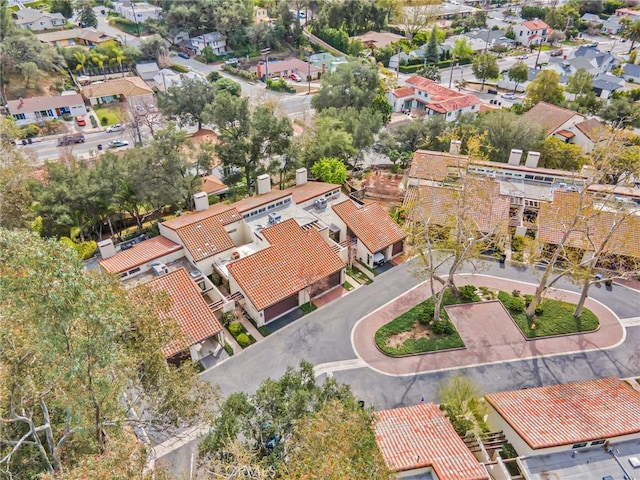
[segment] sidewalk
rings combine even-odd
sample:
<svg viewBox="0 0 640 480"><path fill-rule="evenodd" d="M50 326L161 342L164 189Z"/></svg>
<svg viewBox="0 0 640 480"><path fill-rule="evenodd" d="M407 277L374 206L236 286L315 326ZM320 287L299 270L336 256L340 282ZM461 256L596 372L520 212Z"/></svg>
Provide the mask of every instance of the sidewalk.
<svg viewBox="0 0 640 480"><path fill-rule="evenodd" d="M462 316L457 320L452 318L465 345L463 349L427 353L398 358L385 355L377 347L373 339L379 328L432 295L427 281L392 301L358 322L353 331L353 346L358 356L372 368L382 373L401 376L504 362L610 348L620 343L625 337L625 329L613 312L600 303L588 297L585 305L599 317L600 325L596 331L555 337L526 340L510 319L502 315L494 315L490 309L480 309L485 315ZM478 274L456 275L457 285L469 284L510 291L517 285L523 294L534 293L536 285ZM552 289L546 297L576 303L579 297L577 293Z"/></svg>

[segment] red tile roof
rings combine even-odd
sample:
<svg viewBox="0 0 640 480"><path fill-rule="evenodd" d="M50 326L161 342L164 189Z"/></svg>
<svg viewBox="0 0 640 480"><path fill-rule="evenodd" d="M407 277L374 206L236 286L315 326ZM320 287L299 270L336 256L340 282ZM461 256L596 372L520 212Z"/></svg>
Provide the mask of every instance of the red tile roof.
<svg viewBox="0 0 640 480"><path fill-rule="evenodd" d="M410 217L418 221L427 221L439 225L453 225L452 221L461 216L464 223L469 228L484 233L506 234L506 230L508 226L510 203L509 197L500 194L500 186L498 182L488 179L471 177L467 176L463 181L467 191L466 195L462 190L446 186L440 186L422 185L417 187L419 193L416 208L409 213Z"/></svg>
<svg viewBox="0 0 640 480"><path fill-rule="evenodd" d="M293 218L267 228L262 231L270 246L251 255L232 262L228 264L228 271L257 310L262 310L298 292L324 278L344 268L345 264L325 241L315 229L303 231Z"/></svg>
<svg viewBox="0 0 640 480"><path fill-rule="evenodd" d="M224 226L243 219L235 207L215 215L210 216L200 221L191 223L183 227L177 229L178 236L193 258L197 262L213 255L235 247L235 243L226 231Z"/></svg>
<svg viewBox="0 0 640 480"><path fill-rule="evenodd" d="M112 273L122 273L174 252L181 250L183 247L162 236L157 236L135 245L131 248L123 251L118 252L115 256L105 259L99 261L100 266L106 271Z"/></svg>
<svg viewBox="0 0 640 480"><path fill-rule="evenodd" d="M414 95L415 91L412 87L402 87L393 90L393 96L397 98L401 98Z"/></svg>
<svg viewBox="0 0 640 480"><path fill-rule="evenodd" d="M533 20L529 21L523 22L523 25L530 30L534 31L536 30L545 29L549 29L549 27L546 23L541 20L537 19Z"/></svg>
<svg viewBox="0 0 640 480"><path fill-rule="evenodd" d="M576 135L572 132L568 130L563 129L556 132L559 135L565 138L569 139L575 136Z"/></svg>
<svg viewBox="0 0 640 480"><path fill-rule="evenodd" d="M476 96L470 94L468 95L463 95L441 101L429 102L426 104L428 108L442 114L455 111L482 103Z"/></svg>
<svg viewBox="0 0 640 480"><path fill-rule="evenodd" d="M600 379L535 388L490 394L485 397L489 403L532 449L539 449L572 444L600 439L611 439L619 436L640 433L640 392L636 391L625 382L615 378Z"/></svg>
<svg viewBox="0 0 640 480"><path fill-rule="evenodd" d="M576 116L580 119L584 120L583 116L577 112L544 102L539 102L521 117L529 122L542 128L546 135L549 135L559 128L565 123Z"/></svg>
<svg viewBox="0 0 640 480"><path fill-rule="evenodd" d="M295 204L300 204L319 196L341 188L341 185L321 182L309 181L305 183L306 184L290 187L284 191L292 193L292 199Z"/></svg>
<svg viewBox="0 0 640 480"><path fill-rule="evenodd" d="M261 195L256 195L239 201L234 203L233 206L242 214L260 206L285 197L291 195L291 191L287 190L273 190Z"/></svg>
<svg viewBox="0 0 640 480"><path fill-rule="evenodd" d="M438 84L437 82L420 76L414 75L405 82L424 92L428 93L429 97L428 101L443 101L454 97L458 97L466 95Z"/></svg>
<svg viewBox="0 0 640 480"><path fill-rule="evenodd" d="M203 178L202 189L208 195L225 190L228 188L225 184L214 175L210 175Z"/></svg>
<svg viewBox="0 0 640 480"><path fill-rule="evenodd" d="M394 472L400 472L429 467L433 468L439 480L488 480L489 476L460 438L444 415L435 404L421 403L417 405L376 412L377 421L375 422L376 440L385 462L389 469Z"/></svg>
<svg viewBox="0 0 640 480"><path fill-rule="evenodd" d="M232 217L236 215L238 220L241 216L235 208L235 204L233 205L219 203L210 206L207 210L185 214L175 218L166 221L162 223L163 226L174 230L176 230L180 228L203 220L210 217L222 214Z"/></svg>
<svg viewBox="0 0 640 480"><path fill-rule="evenodd" d="M347 200L338 204L332 206L333 210L353 233L365 246L372 253L376 253L389 246L405 238L406 234L380 205L376 203L372 203L362 206L358 205L351 200Z"/></svg>
<svg viewBox="0 0 640 480"><path fill-rule="evenodd" d="M418 150L414 153L409 176L412 178L435 181L443 181L451 170L455 170L457 174L465 171L469 160L467 156L424 150Z"/></svg>
<svg viewBox="0 0 640 480"><path fill-rule="evenodd" d="M592 118L576 124L575 127L583 133L590 140L595 143L599 142L605 138L606 134L606 125L594 118Z"/></svg>
<svg viewBox="0 0 640 480"><path fill-rule="evenodd" d="M541 203L538 218L538 238L542 243L557 244L561 243L565 230L580 209L581 220L568 238L566 245L591 251L599 248L608 236L612 227L617 224L617 228L605 246L604 251L633 257L640 258L640 214L625 214L617 210L623 206L613 204L603 207L593 203L593 197L589 196L581 201L579 192L565 192L555 191L553 202L549 203L545 202Z"/></svg>
<svg viewBox="0 0 640 480"><path fill-rule="evenodd" d="M164 292L170 296L170 306L167 312L159 312L161 319L165 321L170 320L177 322L180 332L178 337L170 340L163 349L163 354L168 358L222 331L222 327L209 308L201 292L200 288L190 277L185 269L181 268L151 281L138 288L147 288L156 293Z"/></svg>

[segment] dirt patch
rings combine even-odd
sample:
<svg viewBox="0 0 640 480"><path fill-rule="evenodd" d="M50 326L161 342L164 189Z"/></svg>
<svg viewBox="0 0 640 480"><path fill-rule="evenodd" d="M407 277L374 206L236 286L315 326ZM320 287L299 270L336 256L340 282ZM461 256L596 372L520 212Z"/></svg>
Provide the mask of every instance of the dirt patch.
<svg viewBox="0 0 640 480"><path fill-rule="evenodd" d="M405 341L409 339L425 338L431 338L432 333L430 331L429 327L419 322L416 322L413 328L409 331L403 332L396 335L390 337L387 342L387 346L393 348L398 348L404 345Z"/></svg>

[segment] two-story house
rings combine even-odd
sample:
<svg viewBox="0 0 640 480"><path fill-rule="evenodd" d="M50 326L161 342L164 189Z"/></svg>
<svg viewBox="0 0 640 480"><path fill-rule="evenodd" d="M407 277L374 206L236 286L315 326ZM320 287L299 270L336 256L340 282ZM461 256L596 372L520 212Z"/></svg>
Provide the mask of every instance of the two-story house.
<svg viewBox="0 0 640 480"><path fill-rule="evenodd" d="M67 23L67 19L60 13L53 13L45 12L31 8L23 8L12 13L13 21L17 28L35 31L39 31L64 27Z"/></svg>
<svg viewBox="0 0 640 480"><path fill-rule="evenodd" d="M553 30L544 22L538 19L533 19L535 20L526 21L512 27L515 35L515 41L527 47L538 45L547 41L548 37Z"/></svg>
<svg viewBox="0 0 640 480"><path fill-rule="evenodd" d="M186 43L186 48L196 55L201 55L203 51L207 46L212 48L216 55L222 55L226 53L226 39L220 32L212 32L190 38Z"/></svg>
<svg viewBox="0 0 640 480"><path fill-rule="evenodd" d="M115 3L115 11L132 22L137 23L142 23L149 19L159 19L162 15L162 8L146 3L138 3L125 1Z"/></svg>

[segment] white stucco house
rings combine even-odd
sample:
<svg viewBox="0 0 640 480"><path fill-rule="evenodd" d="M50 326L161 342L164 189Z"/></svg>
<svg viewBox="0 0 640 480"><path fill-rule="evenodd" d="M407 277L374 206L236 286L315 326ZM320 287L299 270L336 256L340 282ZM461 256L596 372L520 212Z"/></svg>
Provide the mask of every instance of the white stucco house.
<svg viewBox="0 0 640 480"><path fill-rule="evenodd" d="M74 116L79 115L85 115L87 112L84 101L81 95L75 92L68 92L70 93L57 96L49 96L33 97L24 99L12 100L7 103L7 108L10 114L15 120L17 125L20 126L31 124L40 124L47 121L59 118L66 114Z"/></svg>
<svg viewBox="0 0 640 480"><path fill-rule="evenodd" d="M13 21L17 28L35 31L39 31L64 27L67 23L67 19L60 13L55 13L45 12L31 8L23 8L12 13Z"/></svg>

